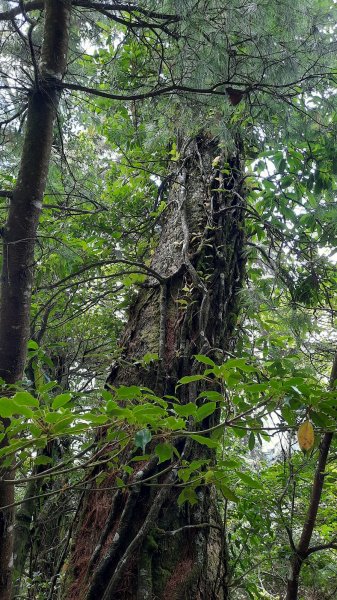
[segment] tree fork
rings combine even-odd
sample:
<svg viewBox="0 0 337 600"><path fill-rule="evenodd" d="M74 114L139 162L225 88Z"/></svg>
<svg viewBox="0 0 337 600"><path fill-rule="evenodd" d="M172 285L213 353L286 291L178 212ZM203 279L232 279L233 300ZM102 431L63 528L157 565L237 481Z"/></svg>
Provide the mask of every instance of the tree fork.
<svg viewBox="0 0 337 600"><path fill-rule="evenodd" d="M66 67L71 7L71 0L44 0L44 30L40 65L35 73L36 78L33 86L29 93L26 128L19 171L16 184L11 197L8 215L3 234L3 262L1 278L0 319L0 377L8 384L13 384L22 379L24 370L27 350L27 342L30 336L30 310L36 235L47 178L53 138L53 128L60 97L60 82L65 72ZM14 487L0 482L0 596L2 600L10 600L11 596L13 560L13 524L14 514L12 508L2 512L1 507L10 506L14 499ZM4 466L0 471L0 479L13 479L12 470ZM4 432L9 424L6 419L1 419L1 427ZM2 447L6 446L7 442L6 436L1 443Z"/></svg>

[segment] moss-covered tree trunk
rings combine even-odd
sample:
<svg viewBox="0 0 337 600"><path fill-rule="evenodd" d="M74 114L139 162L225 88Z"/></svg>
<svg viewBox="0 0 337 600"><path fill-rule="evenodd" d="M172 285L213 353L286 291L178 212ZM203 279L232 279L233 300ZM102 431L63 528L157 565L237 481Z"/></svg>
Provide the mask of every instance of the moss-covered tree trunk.
<svg viewBox="0 0 337 600"><path fill-rule="evenodd" d="M71 0L44 0L44 32L40 64L35 64L35 81L29 94L27 120L21 162L16 185L12 194L7 220L3 232L3 255L1 281L0 320L0 378L11 385L22 379L25 363L30 327L30 308L36 235L46 182L53 138L53 129L59 98L59 84L64 74L66 66ZM14 561L13 552L13 512L14 488L12 484L0 482L0 600L9 600L11 596L12 574ZM0 418L1 448L7 445L6 431L8 420ZM13 471L6 466L0 465L0 479L13 479Z"/></svg>
<svg viewBox="0 0 337 600"><path fill-rule="evenodd" d="M150 279L139 293L130 311L129 321L122 341L123 357L107 379L110 385L143 384L159 394L173 394L178 378L197 372L199 366L193 355L200 353L224 362L228 352L233 350L244 269L244 199L242 161L239 147L227 157L216 140L204 134L182 146L174 175L157 250L151 266L159 276ZM109 474L101 490L88 493L83 505L82 516L74 544L64 597L68 600L118 600L143 600L222 599L227 597L224 537L217 509L215 493L211 486L200 486L197 491L198 501L194 506L176 504L181 488L176 488L177 476L173 467L155 481L160 486L142 486L142 479L156 474L157 467L156 458L140 465L129 492L108 490L114 476ZM179 451L183 460L214 459L213 450L189 440L178 440ZM179 388L180 403L195 402L202 388L199 381ZM158 353L160 360L145 368L138 365L145 353ZM213 425L220 417L218 413L211 417ZM209 426L210 420L202 422L201 427Z"/></svg>

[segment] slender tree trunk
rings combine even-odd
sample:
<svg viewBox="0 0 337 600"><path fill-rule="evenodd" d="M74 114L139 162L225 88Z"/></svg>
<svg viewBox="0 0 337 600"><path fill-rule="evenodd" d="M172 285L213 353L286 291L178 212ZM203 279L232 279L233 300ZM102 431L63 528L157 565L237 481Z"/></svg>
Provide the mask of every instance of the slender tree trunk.
<svg viewBox="0 0 337 600"><path fill-rule="evenodd" d="M198 371L198 364L194 357L196 353L206 354L223 361L228 351L233 350L236 334L235 327L239 309L238 294L242 285L244 269L244 201L242 165L239 148L231 157L225 157L216 140L205 134L180 147L181 156L169 196L168 208L163 219L163 227L152 267L158 274L159 283L154 277L140 292L130 311L130 317L122 344L124 349L123 360L113 369L108 380L109 385L143 384L159 394L173 394L178 378ZM211 486L200 486L197 491L198 503L193 506L178 506L177 476L174 469L159 478L160 487L146 487L141 480L157 473L156 459L151 459L133 476L138 483L126 494L120 491L114 494L108 490L114 474L105 479L101 491L91 491L86 498L70 562L71 566L64 595L66 599L141 600L223 599L227 597L224 558L224 538L216 505L216 495ZM189 440L178 441L179 452L185 460L203 459L214 460L214 451ZM202 387L197 383L179 388L180 403L196 402ZM147 368L139 367L139 361L147 352L159 354L160 361ZM218 413L210 418L215 424L220 417ZM200 426L205 427L211 423L208 419Z"/></svg>
<svg viewBox="0 0 337 600"><path fill-rule="evenodd" d="M291 559L290 570L287 585L287 589L286 600L297 600L299 587L301 569L304 562L310 554L310 544L315 525L322 494L324 483L325 471L331 444L333 437L333 433L327 432L323 437L320 446L318 460L305 521L298 545L294 548L293 555ZM337 353L336 353L331 373L330 384L331 389L336 388L335 384L337 377Z"/></svg>
<svg viewBox="0 0 337 600"><path fill-rule="evenodd" d="M31 571L43 573L46 581L50 579L55 563L55 557L53 551L60 537L60 526L55 526L61 521L61 517L65 512L67 503L62 499L55 497L44 499L43 494L63 485L57 480L45 480L41 477L28 482L23 501L15 516L14 539L14 583L13 598L19 597L22 578L28 561ZM37 455L51 458L54 463L62 458L62 448L57 439L51 441ZM38 465L32 472L33 477L41 475L50 466ZM39 500L39 494L43 495ZM62 502L62 508L58 505Z"/></svg>
<svg viewBox="0 0 337 600"><path fill-rule="evenodd" d="M48 550L55 546L56 538L55 532L60 533L55 526L55 521L60 520L59 515L60 510L57 506L59 500L55 498L46 499L42 496L38 501L37 498L42 492L49 491L59 483L57 480L46 481L42 478L33 478L42 474L50 465L36 465L32 472L33 479L28 482L22 503L15 513L14 542L14 598L19 595L21 583L28 557L31 570L42 572L41 567L38 563L40 558L49 565L49 571L45 576L45 580L50 579L50 569L54 567L56 561L53 553ZM38 452L38 456L48 457L53 464L61 459L64 452L62 442L56 439L48 442L47 446ZM70 389L64 385L65 377L64 361L54 355L55 368L50 374L52 379L58 382L57 393ZM37 389L37 383L33 367L28 364L25 371L31 381L34 381L34 388ZM48 541L53 540L47 546L45 533L48 528L51 530ZM64 508L64 501L62 497L62 503Z"/></svg>
<svg viewBox="0 0 337 600"><path fill-rule="evenodd" d="M14 383L22 379L25 364L27 343L30 329L30 309L36 234L40 215L47 176L53 137L53 127L59 100L59 83L64 74L66 66L71 0L45 0L44 33L40 65L35 65L35 83L29 94L28 113L20 168L15 189L13 191L8 216L3 235L3 262L1 280L0 321L0 377L7 383ZM9 600L11 593L11 585L13 562L13 509L0 510L0 596L2 600ZM0 483L0 507L12 505L14 497L14 486ZM11 479L13 474L8 468L1 468L0 478ZM9 422L5 419L1 419L2 426L5 430ZM7 445L6 436L2 441L1 446Z"/></svg>

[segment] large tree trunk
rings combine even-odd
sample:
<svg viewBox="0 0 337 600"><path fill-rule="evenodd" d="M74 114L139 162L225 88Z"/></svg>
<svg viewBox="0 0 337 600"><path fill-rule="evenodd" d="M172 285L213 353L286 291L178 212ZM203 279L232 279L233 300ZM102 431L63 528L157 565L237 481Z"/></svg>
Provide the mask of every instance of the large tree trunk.
<svg viewBox="0 0 337 600"><path fill-rule="evenodd" d="M233 350L244 268L244 220L243 177L240 148L226 157L215 139L204 134L180 147L180 158L174 175L158 247L151 266L157 273L139 293L132 307L122 346L124 350L122 359L111 373L107 383L113 386L139 384L152 388L157 394L173 394L179 377L198 372L198 363L193 357L197 353L210 355L223 362L227 352ZM70 563L72 567L64 597L68 600L121 599L143 600L222 599L227 597L224 538L213 488L205 485L198 488L198 504L178 507L177 498L181 489L176 487L177 479L176 471L172 469L158 479L159 487L142 485L142 479L155 474L157 469L156 458L144 464L134 477L139 483L127 493L120 491L114 493L108 490L114 476L108 476L100 491L91 491L86 497ZM182 457L187 461L202 458L214 459L214 451L190 440L180 439L177 444ZM202 386L197 382L179 388L180 403L196 402ZM139 367L139 361L147 352L159 354L160 361L147 368ZM219 412L211 417L213 425L220 417ZM202 423L202 428L211 424L209 420Z"/></svg>
<svg viewBox="0 0 337 600"><path fill-rule="evenodd" d="M59 82L65 72L68 42L69 23L71 4L71 0L45 0L44 34L40 66L35 65L36 85L30 90L26 128L20 168L15 189L13 191L8 216L3 235L3 256L1 282L0 321L0 377L7 383L14 383L22 379L25 364L27 344L30 328L30 310L34 257L34 250L36 235L46 182L53 137L53 127L59 100ZM9 600L11 596L11 585L13 562L13 509L1 510L1 507L10 506L14 498L14 486L0 483L0 596L2 600ZM11 479L14 473L7 468L0 468L0 479ZM6 429L9 423L7 419L1 419L2 428ZM8 442L5 436L0 445L4 447Z"/></svg>

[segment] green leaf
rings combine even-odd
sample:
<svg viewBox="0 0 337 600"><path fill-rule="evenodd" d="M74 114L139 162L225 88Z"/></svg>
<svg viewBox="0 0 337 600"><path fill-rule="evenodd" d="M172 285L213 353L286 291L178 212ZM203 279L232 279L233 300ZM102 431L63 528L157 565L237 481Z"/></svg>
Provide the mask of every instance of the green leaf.
<svg viewBox="0 0 337 600"><path fill-rule="evenodd" d="M36 466L41 465L47 465L53 462L51 457L43 455L40 455L35 459L34 463Z"/></svg>
<svg viewBox="0 0 337 600"><path fill-rule="evenodd" d="M151 441L152 437L151 431L147 428L146 428L137 432L135 436L135 446L141 448L144 455L145 449L147 444Z"/></svg>
<svg viewBox="0 0 337 600"><path fill-rule="evenodd" d="M180 506L186 502L188 502L191 506L195 505L198 501L198 497L194 489L186 486L180 494L177 500L179 506Z"/></svg>
<svg viewBox="0 0 337 600"><path fill-rule="evenodd" d="M61 407L67 404L72 398L72 394L70 393L62 393L64 394L57 395L54 399L52 403L52 409L56 410Z"/></svg>
<svg viewBox="0 0 337 600"><path fill-rule="evenodd" d="M39 346L36 341L32 340L29 340L28 343L28 349L31 350L38 350L39 348Z"/></svg>
<svg viewBox="0 0 337 600"><path fill-rule="evenodd" d="M108 415L97 414L90 412L83 415L80 415L79 419L93 424L96 425L102 425L108 422Z"/></svg>
<svg viewBox="0 0 337 600"><path fill-rule="evenodd" d="M29 407L20 405L17 404L17 407L16 414L25 416L27 418L32 418L34 415L34 413Z"/></svg>
<svg viewBox="0 0 337 600"><path fill-rule="evenodd" d="M51 381L49 382L44 384L40 386L39 391L40 394L45 393L52 390L52 389L58 385L58 382L56 381Z"/></svg>
<svg viewBox="0 0 337 600"><path fill-rule="evenodd" d="M204 380L206 376L198 374L200 375L194 375L182 377L179 381L179 385L182 385L197 381Z"/></svg>
<svg viewBox="0 0 337 600"><path fill-rule="evenodd" d="M65 432L68 428L68 424L69 425L73 422L75 417L72 415L67 416L55 424L53 429L54 433L61 433Z"/></svg>
<svg viewBox="0 0 337 600"><path fill-rule="evenodd" d="M0 416L4 418L7 418L12 416L16 412L17 406L13 401L11 398L3 397L4 398L0 398Z"/></svg>
<svg viewBox="0 0 337 600"><path fill-rule="evenodd" d="M242 384L242 389L243 389L247 392L258 392L265 391L267 388L268 390L268 384L264 383L255 383L253 384Z"/></svg>
<svg viewBox="0 0 337 600"><path fill-rule="evenodd" d="M119 408L117 402L116 402L113 400L111 400L111 396L110 395L110 400L107 402L106 409L107 412L110 412L117 408Z"/></svg>
<svg viewBox="0 0 337 600"><path fill-rule="evenodd" d="M131 421L133 417L132 412L130 409L126 408L116 407L110 408L110 405L109 408L109 412L111 415Z"/></svg>
<svg viewBox="0 0 337 600"><path fill-rule="evenodd" d="M110 391L106 390L101 390L100 392L104 400L107 402L111 401L112 397L112 393Z"/></svg>
<svg viewBox="0 0 337 600"><path fill-rule="evenodd" d="M31 432L34 437L40 437L42 433L42 431L40 427L38 427L35 423L31 423L29 424L28 425L28 430Z"/></svg>
<svg viewBox="0 0 337 600"><path fill-rule="evenodd" d="M126 399L131 400L139 398L142 394L142 391L140 387L136 386L120 386L116 391L116 396L120 399Z"/></svg>
<svg viewBox="0 0 337 600"><path fill-rule="evenodd" d="M237 471L237 474L242 481L249 487L256 489L263 489L263 487L261 483L255 479L254 479L248 475L248 474Z"/></svg>
<svg viewBox="0 0 337 600"><path fill-rule="evenodd" d="M251 452L254 449L255 445L255 436L253 432L253 430L250 434L248 442L248 447Z"/></svg>
<svg viewBox="0 0 337 600"><path fill-rule="evenodd" d="M169 416L169 417L165 419L165 423L169 429L173 430L171 431L176 431L180 429L185 429L186 425L186 422L180 417L178 418L173 416Z"/></svg>
<svg viewBox="0 0 337 600"><path fill-rule="evenodd" d="M281 410L281 413L283 418L287 423L288 425L293 426L296 422L296 414L288 405L284 405Z"/></svg>
<svg viewBox="0 0 337 600"><path fill-rule="evenodd" d="M197 408L195 404L191 402L187 403L189 404L181 404L183 405L175 404L173 406L174 410L179 416L186 417L193 415L193 416L197 413Z"/></svg>
<svg viewBox="0 0 337 600"><path fill-rule="evenodd" d="M39 403L38 399L34 398L29 392L23 391L22 392L18 392L14 395L13 399L16 404L23 406L35 407L37 408L39 407Z"/></svg>
<svg viewBox="0 0 337 600"><path fill-rule="evenodd" d="M205 398L211 401L217 401L222 402L224 399L223 395L220 393L216 391L204 391L199 394L198 398Z"/></svg>
<svg viewBox="0 0 337 600"><path fill-rule="evenodd" d="M226 370L234 367L248 373L256 372L257 371L256 367L250 366L252 365L247 364L246 359L242 358L238 358L236 359L230 359L222 366L224 366Z"/></svg>
<svg viewBox="0 0 337 600"><path fill-rule="evenodd" d="M155 449L155 453L158 457L159 459L158 464L162 464L161 463L171 459L173 455L173 447L171 444L167 443L164 442L157 445Z"/></svg>
<svg viewBox="0 0 337 600"><path fill-rule="evenodd" d="M139 420L146 418L152 417L153 418L162 416L166 415L166 411L162 408L161 407L152 405L153 404L141 404L138 406L134 407L133 412L134 416Z"/></svg>
<svg viewBox="0 0 337 600"><path fill-rule="evenodd" d="M159 355L156 353L148 353L144 355L142 359L142 363L145 365L149 365L151 362L158 361L159 359Z"/></svg>
<svg viewBox="0 0 337 600"><path fill-rule="evenodd" d="M215 412L217 406L216 402L209 402L199 407L196 412L196 420L197 422L201 421Z"/></svg>
<svg viewBox="0 0 337 600"><path fill-rule="evenodd" d="M8 418L14 415L22 415L30 418L34 416L34 412L31 409L24 405L20 405L19 403L15 402L14 398L4 397L0 399L0 416L4 418Z"/></svg>
<svg viewBox="0 0 337 600"><path fill-rule="evenodd" d="M196 434L192 434L194 435L191 435L191 438L196 441L200 444L205 445L210 448L217 448L218 444L217 442L207 437L200 435Z"/></svg>
<svg viewBox="0 0 337 600"><path fill-rule="evenodd" d="M233 502L237 503L239 500L237 496L235 494L228 486L221 482L217 482L219 483L216 483L216 487L218 487L221 491L225 498Z"/></svg>
<svg viewBox="0 0 337 600"><path fill-rule="evenodd" d="M241 439L242 438L246 436L247 432L247 430L243 428L236 427L232 429L235 436Z"/></svg>
<svg viewBox="0 0 337 600"><path fill-rule="evenodd" d="M47 423L52 424L56 423L62 419L64 415L59 413L54 413L50 412L45 414L44 419Z"/></svg>
<svg viewBox="0 0 337 600"><path fill-rule="evenodd" d="M213 360L211 360L208 356L198 354L194 356L197 361L210 366L212 367L216 366Z"/></svg>

